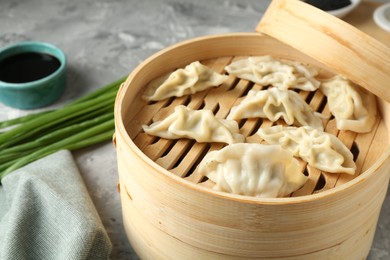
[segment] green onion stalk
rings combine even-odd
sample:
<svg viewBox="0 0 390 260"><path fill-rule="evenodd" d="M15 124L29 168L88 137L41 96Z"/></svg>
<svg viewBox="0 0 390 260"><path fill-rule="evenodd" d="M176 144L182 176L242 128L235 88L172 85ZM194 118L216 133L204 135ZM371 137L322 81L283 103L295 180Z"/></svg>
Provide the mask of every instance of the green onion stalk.
<svg viewBox="0 0 390 260"><path fill-rule="evenodd" d="M90 146L110 140L115 130L114 123L114 106L116 94L125 77L111 83L58 109L31 114L21 117L0 122L0 182L8 174L32 162L63 149L70 150L76 150Z"/></svg>

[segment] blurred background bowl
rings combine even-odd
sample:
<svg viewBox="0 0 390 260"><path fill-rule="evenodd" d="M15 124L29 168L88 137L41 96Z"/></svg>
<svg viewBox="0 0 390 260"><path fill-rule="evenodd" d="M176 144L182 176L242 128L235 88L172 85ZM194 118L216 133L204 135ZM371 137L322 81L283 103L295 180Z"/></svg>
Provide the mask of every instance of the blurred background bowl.
<svg viewBox="0 0 390 260"><path fill-rule="evenodd" d="M379 7L374 11L373 18L376 24L383 29L389 32L390 32L390 3L386 3L388 4L384 4Z"/></svg>

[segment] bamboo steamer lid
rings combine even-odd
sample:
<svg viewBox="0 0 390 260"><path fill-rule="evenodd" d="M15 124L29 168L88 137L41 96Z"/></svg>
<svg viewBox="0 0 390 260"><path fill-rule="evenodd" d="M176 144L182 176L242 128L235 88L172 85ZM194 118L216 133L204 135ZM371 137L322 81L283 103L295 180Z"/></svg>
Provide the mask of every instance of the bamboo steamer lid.
<svg viewBox="0 0 390 260"><path fill-rule="evenodd" d="M302 1L296 0L273 0L257 27L256 31L264 33L293 47L304 53L330 68L336 73L346 77L355 83L363 87L384 100L390 101L390 92L388 87L390 80L390 48L368 35L349 24L317 8Z"/></svg>

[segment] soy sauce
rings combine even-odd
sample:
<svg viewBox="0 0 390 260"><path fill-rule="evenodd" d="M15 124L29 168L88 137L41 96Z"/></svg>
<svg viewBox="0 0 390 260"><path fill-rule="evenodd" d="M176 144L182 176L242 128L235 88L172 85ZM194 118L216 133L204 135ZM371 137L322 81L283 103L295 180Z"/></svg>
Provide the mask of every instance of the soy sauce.
<svg viewBox="0 0 390 260"><path fill-rule="evenodd" d="M5 82L12 83L24 83L33 81L41 79L53 73L59 68L61 64L59 60L55 57L51 55L43 53L33 52L27 52L9 56L1 61L0 62L0 80Z"/></svg>
<svg viewBox="0 0 390 260"><path fill-rule="evenodd" d="M305 2L314 6L325 11L329 11L339 9L347 6L351 4L351 0L306 0L303 2Z"/></svg>

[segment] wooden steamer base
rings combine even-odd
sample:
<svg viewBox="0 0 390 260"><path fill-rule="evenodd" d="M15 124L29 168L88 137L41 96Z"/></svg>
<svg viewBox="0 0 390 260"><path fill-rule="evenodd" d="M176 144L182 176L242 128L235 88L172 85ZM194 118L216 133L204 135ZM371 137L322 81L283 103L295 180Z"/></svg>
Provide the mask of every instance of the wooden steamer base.
<svg viewBox="0 0 390 260"><path fill-rule="evenodd" d="M197 174L196 166L208 151L223 148L222 144L197 143L191 140L168 140L146 135L142 130L141 126L164 118L172 112L175 106L183 104L194 109L210 109L219 117L226 117L231 107L238 103L250 89L261 87L231 76L222 86L193 95L156 102L145 103L140 97L144 88L150 80L197 60L221 73L224 67L234 60L253 55L268 55L311 63L323 69L321 74L330 75L326 67L289 46L259 33L239 33L199 38L175 45L152 56L135 69L121 88L118 94L115 107L116 125L116 144L124 224L130 241L139 256L146 259L365 259L370 249L377 221L389 182L390 150L387 145L390 122L386 116L378 116L373 132L365 134L337 130L334 119L327 120L325 131L338 136L353 152L357 167L356 176L326 173L310 167L302 162L302 169L309 177L309 181L300 189L287 198L262 199L217 192L207 188L208 181ZM239 122L240 130L247 138L247 142L262 142L256 134L257 129L273 125L267 120L248 119ZM311 93L300 90L300 94L316 110L325 115L330 115L326 99L320 91ZM387 103L378 99L382 115L389 115Z"/></svg>

